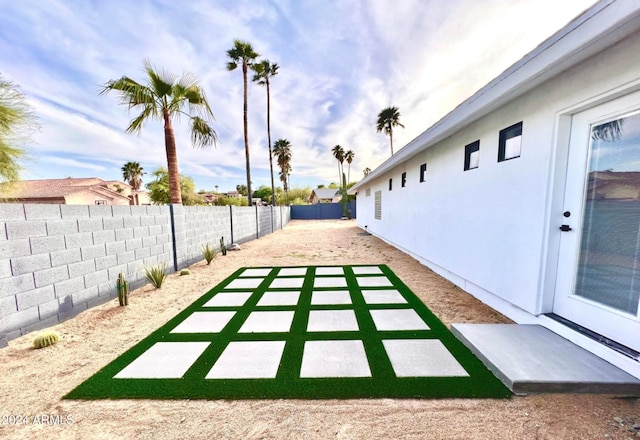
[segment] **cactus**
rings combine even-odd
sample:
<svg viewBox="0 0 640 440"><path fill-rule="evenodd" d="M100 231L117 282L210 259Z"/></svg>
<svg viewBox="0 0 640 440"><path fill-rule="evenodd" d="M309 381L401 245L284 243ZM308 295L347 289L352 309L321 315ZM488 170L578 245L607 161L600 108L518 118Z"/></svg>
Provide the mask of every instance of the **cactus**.
<svg viewBox="0 0 640 440"><path fill-rule="evenodd" d="M220 247L222 255L225 256L227 253L227 248L224 241L224 237L221 237L220 240Z"/></svg>
<svg viewBox="0 0 640 440"><path fill-rule="evenodd" d="M37 335L33 343L34 348L39 349L48 346L56 344L59 340L60 336L57 332L50 330L45 330Z"/></svg>
<svg viewBox="0 0 640 440"><path fill-rule="evenodd" d="M123 273L120 273L118 277L116 285L118 294L119 306L127 306L128 304L129 288L129 284L125 277Z"/></svg>

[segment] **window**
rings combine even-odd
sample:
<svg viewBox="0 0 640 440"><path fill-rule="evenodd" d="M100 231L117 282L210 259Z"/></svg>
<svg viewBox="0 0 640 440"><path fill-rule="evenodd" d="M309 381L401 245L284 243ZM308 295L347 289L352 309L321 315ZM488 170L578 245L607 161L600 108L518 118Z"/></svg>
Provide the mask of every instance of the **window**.
<svg viewBox="0 0 640 440"><path fill-rule="evenodd" d="M478 168L479 164L479 151L480 141L478 140L465 146L465 156L464 169L465 171L473 169Z"/></svg>
<svg viewBox="0 0 640 440"><path fill-rule="evenodd" d="M369 188L367 188L365 192L365 196L368 197L371 195L371 189Z"/></svg>
<svg viewBox="0 0 640 440"><path fill-rule="evenodd" d="M427 166L427 164L425 163L421 165L420 166L420 182L425 182L425 177Z"/></svg>
<svg viewBox="0 0 640 440"><path fill-rule="evenodd" d="M381 199L382 191L376 191L374 195L375 198L374 203L375 208L374 209L374 218L378 220L382 219L381 218Z"/></svg>
<svg viewBox="0 0 640 440"><path fill-rule="evenodd" d="M95 205L107 205L107 201L105 200L95 200Z"/></svg>
<svg viewBox="0 0 640 440"><path fill-rule="evenodd" d="M406 177L407 173L405 172L403 172L401 176L401 187L405 187L406 185Z"/></svg>
<svg viewBox="0 0 640 440"><path fill-rule="evenodd" d="M392 178L390 178L389 181L388 190L391 191L392 191Z"/></svg>
<svg viewBox="0 0 640 440"><path fill-rule="evenodd" d="M520 157L521 153L522 127L524 125L520 122L500 131L499 138L499 143L498 162L500 162Z"/></svg>

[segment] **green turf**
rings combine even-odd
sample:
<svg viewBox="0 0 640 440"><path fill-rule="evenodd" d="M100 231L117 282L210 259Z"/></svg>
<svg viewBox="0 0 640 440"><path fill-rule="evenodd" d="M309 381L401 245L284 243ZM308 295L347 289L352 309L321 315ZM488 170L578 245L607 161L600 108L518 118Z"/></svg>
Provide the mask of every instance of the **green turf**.
<svg viewBox="0 0 640 440"><path fill-rule="evenodd" d="M316 266L308 267L303 289L281 289L301 292L298 305L259 307L259 310L296 310L290 333L236 333L240 327L278 272L274 269L261 285L254 289L237 289L243 291L252 290L253 294L243 306L209 308L205 310L233 310L238 312L220 333L170 334L172 329L195 311L202 310L205 303L248 268L241 268L172 319L65 396L69 399L249 399L274 398L322 399L371 398L506 398L512 394L436 317L386 265L379 267L409 304L373 305L365 303L351 266L343 266L352 302L347 305L311 305L311 292L324 289L313 287ZM438 338L468 373L469 377L397 377L382 344L382 339L416 339ZM340 339L362 340L367 354L372 377L334 378L299 378L304 342L312 340L336 340ZM243 340L277 341L287 340L276 378L270 379L206 379L205 377L229 342ZM174 341L205 341L212 342L181 379L113 379L115 375L156 343ZM376 331L369 309L413 308L428 325L431 330L411 331ZM360 332L306 332L308 312L312 310L354 309Z"/></svg>

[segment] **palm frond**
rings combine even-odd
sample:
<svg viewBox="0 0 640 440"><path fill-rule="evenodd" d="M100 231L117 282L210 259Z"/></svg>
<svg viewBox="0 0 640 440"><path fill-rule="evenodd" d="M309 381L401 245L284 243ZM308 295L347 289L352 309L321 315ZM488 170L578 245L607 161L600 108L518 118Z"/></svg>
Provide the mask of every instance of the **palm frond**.
<svg viewBox="0 0 640 440"><path fill-rule="evenodd" d="M214 129L210 126L208 122L198 116L194 116L190 118L192 122L191 132L191 136L194 146L202 148L207 146L216 145L218 140L217 135Z"/></svg>
<svg viewBox="0 0 640 440"><path fill-rule="evenodd" d="M161 98L172 95L173 86L176 81L176 76L165 71L163 71L159 74L151 63L146 59L144 63L144 68L149 80L149 88L153 91L155 95Z"/></svg>
<svg viewBox="0 0 640 440"><path fill-rule="evenodd" d="M239 65L235 62L227 62L226 67L228 71L232 71L236 69L238 66ZM229 55L229 50L227 53L231 58L231 55Z"/></svg>
<svg viewBox="0 0 640 440"><path fill-rule="evenodd" d="M147 105L139 115L130 122L130 124L126 130L126 132L140 134L143 127L145 121L150 117L156 117L157 113L156 111L156 107L152 105Z"/></svg>

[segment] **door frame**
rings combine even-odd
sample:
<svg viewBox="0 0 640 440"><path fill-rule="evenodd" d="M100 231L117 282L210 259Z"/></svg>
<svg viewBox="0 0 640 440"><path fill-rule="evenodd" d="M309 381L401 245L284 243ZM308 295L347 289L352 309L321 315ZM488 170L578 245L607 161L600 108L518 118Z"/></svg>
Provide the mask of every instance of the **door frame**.
<svg viewBox="0 0 640 440"><path fill-rule="evenodd" d="M597 107L640 90L640 79L636 80L585 99L571 106L561 109L556 114L554 128L553 148L549 164L549 175L550 183L547 196L547 212L545 216L547 220L546 231L546 239L543 244L545 259L540 280L540 294L538 298L537 310L540 315L553 312L557 277L559 265L560 242L563 232L558 229L564 219L565 195L567 182L568 166L572 124L574 115Z"/></svg>

